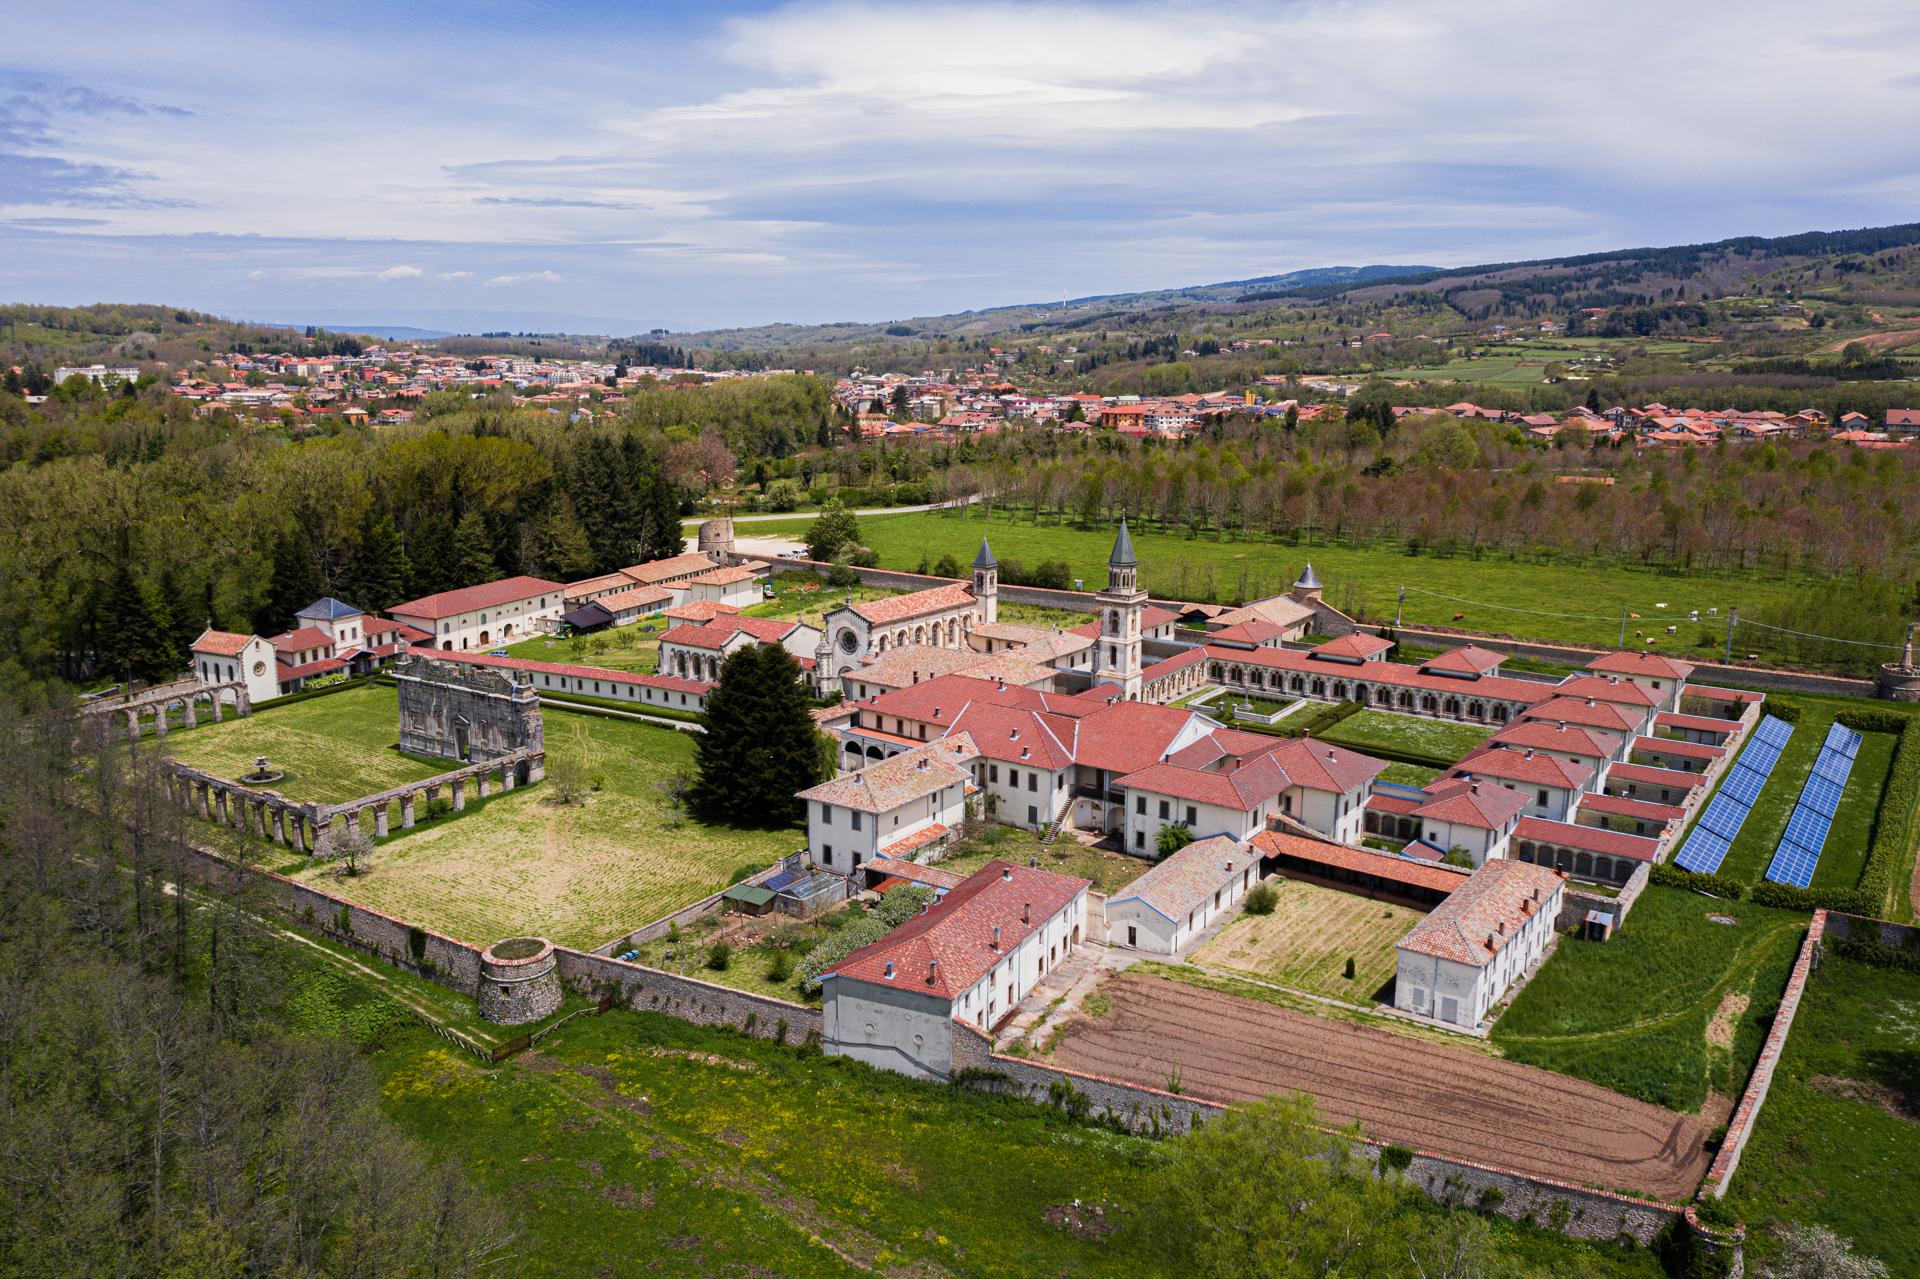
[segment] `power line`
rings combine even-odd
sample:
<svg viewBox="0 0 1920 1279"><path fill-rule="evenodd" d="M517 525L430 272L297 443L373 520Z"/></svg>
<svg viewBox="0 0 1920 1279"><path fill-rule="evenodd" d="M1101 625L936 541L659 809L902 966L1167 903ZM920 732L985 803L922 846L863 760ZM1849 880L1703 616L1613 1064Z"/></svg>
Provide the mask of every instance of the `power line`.
<svg viewBox="0 0 1920 1279"><path fill-rule="evenodd" d="M1568 620L1591 620L1613 622L1619 619L1614 615L1577 615L1521 608L1454 596L1405 585L1404 590L1452 602L1537 616L1558 618Z"/></svg>
<svg viewBox="0 0 1920 1279"><path fill-rule="evenodd" d="M1822 635L1757 622L1743 618L1738 621L1737 626L1750 626L1812 640L1904 652L1903 645L1866 641L1862 641Z"/></svg>

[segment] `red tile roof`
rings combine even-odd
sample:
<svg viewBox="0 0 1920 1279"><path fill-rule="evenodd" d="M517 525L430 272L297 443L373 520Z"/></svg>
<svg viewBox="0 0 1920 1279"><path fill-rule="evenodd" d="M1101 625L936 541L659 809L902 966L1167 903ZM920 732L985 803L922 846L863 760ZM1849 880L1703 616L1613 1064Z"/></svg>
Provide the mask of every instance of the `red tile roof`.
<svg viewBox="0 0 1920 1279"><path fill-rule="evenodd" d="M755 641L765 644L780 644L797 629L798 623L787 620L741 616L737 614L717 614L712 620L702 625L676 625L661 635L660 643L705 649L720 650L738 634L744 632Z"/></svg>
<svg viewBox="0 0 1920 1279"><path fill-rule="evenodd" d="M1425 789L1430 798L1414 810L1414 815L1474 828L1497 831L1518 816L1529 803L1528 799L1503 786L1479 783L1463 777L1438 779Z"/></svg>
<svg viewBox="0 0 1920 1279"><path fill-rule="evenodd" d="M326 658L298 666L278 666L276 674L278 679L286 680L301 679L337 672L347 669L349 663L337 658Z"/></svg>
<svg viewBox="0 0 1920 1279"><path fill-rule="evenodd" d="M1587 669L1603 674L1664 678L1676 680L1685 680L1696 669L1692 663L1650 652L1632 652L1622 651L1608 654L1587 663Z"/></svg>
<svg viewBox="0 0 1920 1279"><path fill-rule="evenodd" d="M976 602L969 584L951 583L919 591L853 604L852 611L873 625L887 625L937 613L943 613L972 606Z"/></svg>
<svg viewBox="0 0 1920 1279"><path fill-rule="evenodd" d="M1462 758L1451 771L1451 776L1471 776L1523 782L1529 785L1578 790L1596 771L1588 765L1567 761L1549 753L1503 747L1487 747Z"/></svg>
<svg viewBox="0 0 1920 1279"><path fill-rule="evenodd" d="M1602 738L1582 727L1554 722L1544 719L1522 719L1511 724L1488 740L1492 743L1523 749L1552 750L1605 759L1610 756L1616 745L1610 738Z"/></svg>
<svg viewBox="0 0 1920 1279"><path fill-rule="evenodd" d="M885 937L848 955L827 977L889 986L952 1001L1018 948L1020 943L1087 891L1090 881L995 859ZM994 927L1000 928L999 947L994 946Z"/></svg>
<svg viewBox="0 0 1920 1279"><path fill-rule="evenodd" d="M1484 864L1396 944L1398 949L1477 966L1489 964L1522 927L1543 911L1557 911L1556 894L1561 890L1565 878L1547 867L1497 858Z"/></svg>
<svg viewBox="0 0 1920 1279"><path fill-rule="evenodd" d="M1623 705L1572 697L1555 697L1521 712L1520 719L1527 721L1539 721L1570 724L1622 733L1636 731L1644 721L1643 715Z"/></svg>
<svg viewBox="0 0 1920 1279"><path fill-rule="evenodd" d="M1142 609L1141 628L1143 633L1151 631L1177 621L1180 615L1177 611L1149 603ZM1097 620L1070 628L1070 633L1096 638L1100 635L1101 622Z"/></svg>
<svg viewBox="0 0 1920 1279"><path fill-rule="evenodd" d="M960 733L932 742L799 792L798 798L865 812L884 813L955 785L964 786L972 780L971 763L978 756L971 735Z"/></svg>
<svg viewBox="0 0 1920 1279"><path fill-rule="evenodd" d="M560 583L523 575L465 588L434 594L401 604L387 610L392 617L419 617L437 619L548 594L564 594L565 587Z"/></svg>
<svg viewBox="0 0 1920 1279"><path fill-rule="evenodd" d="M1711 760L1720 758L1727 752L1724 746L1693 742L1677 739L1641 736L1635 739L1632 746L1633 751L1664 754L1672 757Z"/></svg>
<svg viewBox="0 0 1920 1279"><path fill-rule="evenodd" d="M1729 737L1740 730L1740 724L1737 720L1708 716L1700 716L1677 712L1662 712L1655 716L1654 723L1657 728L1717 733Z"/></svg>
<svg viewBox="0 0 1920 1279"><path fill-rule="evenodd" d="M622 568L620 573L638 583L652 585L705 572L715 567L713 559L702 553L687 553Z"/></svg>
<svg viewBox="0 0 1920 1279"><path fill-rule="evenodd" d="M1582 795L1578 806L1580 812L1617 814L1648 821L1669 822L1685 818L1686 811L1683 807L1658 803L1631 797L1599 793Z"/></svg>
<svg viewBox="0 0 1920 1279"><path fill-rule="evenodd" d="M249 635L219 631L210 628L202 633L191 645L191 651L229 657L238 656L255 637Z"/></svg>
<svg viewBox="0 0 1920 1279"><path fill-rule="evenodd" d="M1335 659L1356 659L1363 660L1391 649L1393 644L1377 636L1361 632L1353 632L1317 646L1311 650L1314 654Z"/></svg>
<svg viewBox="0 0 1920 1279"><path fill-rule="evenodd" d="M275 637L269 641L278 653L297 652L320 648L331 649L334 641L327 633L316 627L304 627Z"/></svg>
<svg viewBox="0 0 1920 1279"><path fill-rule="evenodd" d="M1706 778L1702 774L1629 763L1615 764L1609 771L1608 781L1619 780L1641 782L1686 790L1690 790L1703 784Z"/></svg>
<svg viewBox="0 0 1920 1279"><path fill-rule="evenodd" d="M1377 851L1317 840L1287 832L1267 830L1254 835L1248 842L1265 857L1288 856L1362 874L1378 877L1410 886L1450 893L1466 882L1467 875L1456 869Z"/></svg>
<svg viewBox="0 0 1920 1279"><path fill-rule="evenodd" d="M681 692L703 696L713 689L710 683L662 675L641 673L515 657L500 657L480 652L435 650L430 655L437 660L455 661L484 666L620 684L648 686L671 692Z"/></svg>
<svg viewBox="0 0 1920 1279"><path fill-rule="evenodd" d="M1420 670L1460 674L1484 675L1498 668L1507 658L1507 654L1470 644L1443 652L1419 664Z"/></svg>
<svg viewBox="0 0 1920 1279"><path fill-rule="evenodd" d="M740 606L709 600L698 600L676 605L663 611L663 615L672 620L704 623L718 616L741 613ZM640 586L637 591L660 591L669 597L674 593L663 588Z"/></svg>
<svg viewBox="0 0 1920 1279"><path fill-rule="evenodd" d="M1588 698L1633 706L1650 707L1662 700L1638 684L1624 678L1597 676L1574 676L1554 688L1558 696Z"/></svg>
<svg viewBox="0 0 1920 1279"><path fill-rule="evenodd" d="M1555 693L1552 685L1498 676L1484 676L1471 682L1447 675L1432 675L1406 665L1390 662L1371 662L1337 669L1301 651L1267 648L1240 650L1210 646L1205 649L1209 658L1330 679L1358 680L1430 692L1444 696L1474 697L1527 704L1548 701Z"/></svg>
<svg viewBox="0 0 1920 1279"><path fill-rule="evenodd" d="M1526 817L1516 824L1515 839L1552 843L1577 850L1652 862L1659 848L1659 841L1596 827L1551 821L1535 817Z"/></svg>

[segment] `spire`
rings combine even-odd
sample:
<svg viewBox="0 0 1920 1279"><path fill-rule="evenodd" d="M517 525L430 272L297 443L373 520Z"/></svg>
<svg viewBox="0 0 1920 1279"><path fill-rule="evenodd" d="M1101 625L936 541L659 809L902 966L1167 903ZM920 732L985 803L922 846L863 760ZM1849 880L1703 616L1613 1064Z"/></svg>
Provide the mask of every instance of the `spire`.
<svg viewBox="0 0 1920 1279"><path fill-rule="evenodd" d="M1322 584L1315 573L1309 561L1305 566L1299 578L1294 585L1295 590L1322 590Z"/></svg>
<svg viewBox="0 0 1920 1279"><path fill-rule="evenodd" d="M1126 520L1123 516L1109 560L1110 567L1132 567L1138 565Z"/></svg>
<svg viewBox="0 0 1920 1279"><path fill-rule="evenodd" d="M973 569L984 569L997 568L997 561L986 538L983 538L980 548L972 564Z"/></svg>

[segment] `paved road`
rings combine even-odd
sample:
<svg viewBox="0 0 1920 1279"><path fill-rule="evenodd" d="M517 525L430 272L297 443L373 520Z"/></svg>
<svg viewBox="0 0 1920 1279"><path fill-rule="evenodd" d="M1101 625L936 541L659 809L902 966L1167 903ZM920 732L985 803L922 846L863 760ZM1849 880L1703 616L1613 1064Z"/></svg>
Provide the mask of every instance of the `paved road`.
<svg viewBox="0 0 1920 1279"><path fill-rule="evenodd" d="M950 508L955 506L975 504L980 500L976 494L960 502L949 501L909 506L855 509L852 513L857 516L878 516L925 512ZM735 525L741 524L806 519L818 512L791 512L739 515L733 516ZM681 521L684 527L696 527L706 519L714 516L703 516Z"/></svg>

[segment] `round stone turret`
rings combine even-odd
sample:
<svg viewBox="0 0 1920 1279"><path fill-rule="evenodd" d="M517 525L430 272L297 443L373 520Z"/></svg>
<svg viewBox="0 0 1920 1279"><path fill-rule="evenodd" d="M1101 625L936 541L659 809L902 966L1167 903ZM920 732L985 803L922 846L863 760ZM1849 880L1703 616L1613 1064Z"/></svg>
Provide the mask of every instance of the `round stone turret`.
<svg viewBox="0 0 1920 1279"><path fill-rule="evenodd" d="M734 553L734 539L733 522L730 516L723 516L704 521L699 528L697 538L697 550L723 565L729 563Z"/></svg>
<svg viewBox="0 0 1920 1279"><path fill-rule="evenodd" d="M481 974L476 998L480 1015L492 1024L517 1025L537 1021L555 1011L564 999L552 943L539 937L518 937L496 942L481 955Z"/></svg>

